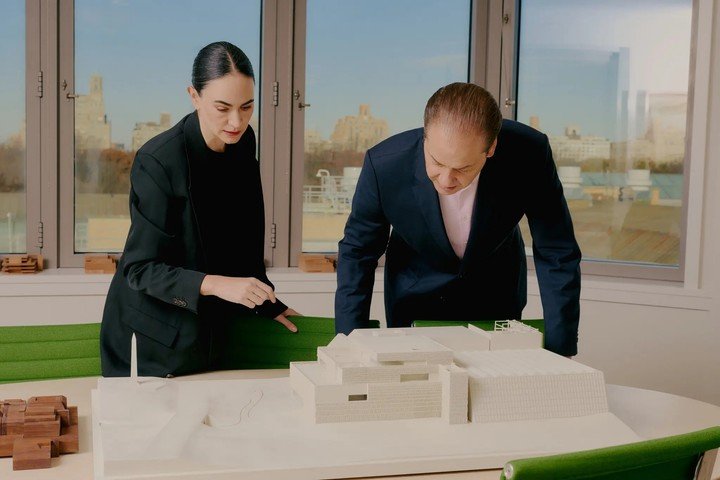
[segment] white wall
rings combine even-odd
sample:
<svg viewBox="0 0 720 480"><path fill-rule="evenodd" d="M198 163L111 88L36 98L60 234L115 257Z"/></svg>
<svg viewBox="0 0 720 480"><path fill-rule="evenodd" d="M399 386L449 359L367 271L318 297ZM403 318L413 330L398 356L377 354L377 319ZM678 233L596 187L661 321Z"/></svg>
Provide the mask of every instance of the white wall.
<svg viewBox="0 0 720 480"><path fill-rule="evenodd" d="M637 281L595 277L583 279L579 354L575 359L604 371L607 382L653 389L684 395L720 405L720 187L720 6L713 7L713 0L700 0L698 62L696 72L692 161L691 165L686 278L684 283ZM109 277L65 270L20 277L0 275L0 325L18 324L81 323L100 321ZM269 274L284 302L306 315L333 316L333 296L335 281L333 274L305 274L288 271L274 271ZM526 318L541 317L542 312L535 282L531 277ZM378 274L372 310L372 318L383 318L382 281Z"/></svg>

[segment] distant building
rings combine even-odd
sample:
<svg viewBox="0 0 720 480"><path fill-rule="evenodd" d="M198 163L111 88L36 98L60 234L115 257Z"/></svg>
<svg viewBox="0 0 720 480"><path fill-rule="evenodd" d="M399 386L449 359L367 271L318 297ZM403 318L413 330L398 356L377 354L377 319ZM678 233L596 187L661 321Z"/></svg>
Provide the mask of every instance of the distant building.
<svg viewBox="0 0 720 480"><path fill-rule="evenodd" d="M654 144L653 160L660 163L683 160L685 153L685 142L687 111L687 93L653 93L648 95L648 129L645 137Z"/></svg>
<svg viewBox="0 0 720 480"><path fill-rule="evenodd" d="M111 147L111 125L106 116L103 93L103 78L98 75L92 75L90 79L90 92L86 95L78 95L75 100L75 146L77 151L98 150L103 150Z"/></svg>
<svg viewBox="0 0 720 480"><path fill-rule="evenodd" d="M542 117L543 133L558 134L568 122L580 122L587 133L614 141L621 141L628 138L629 50L623 47L615 50L568 48L529 47L524 49L519 58L519 71L523 72L518 81L518 118L527 119L532 115Z"/></svg>
<svg viewBox="0 0 720 480"><path fill-rule="evenodd" d="M589 136L581 135L579 127L574 125L565 127L565 134L561 136L555 135L549 135L549 141L552 148L555 161L559 163L580 163L587 160L594 159L610 160L610 141L606 138L595 136Z"/></svg>
<svg viewBox="0 0 720 480"><path fill-rule="evenodd" d="M135 124L132 135L132 150L136 151L149 140L154 137L167 130L171 127L171 118L169 113L160 113L160 123L152 122L140 122Z"/></svg>
<svg viewBox="0 0 720 480"><path fill-rule="evenodd" d="M637 95L636 106L635 126L637 138L612 144L611 155L617 165L624 165L628 168L633 168L636 162L641 161L647 162L652 161L657 164L682 161L685 154L686 122L687 116L687 93L649 93L645 91L639 91Z"/></svg>
<svg viewBox="0 0 720 480"><path fill-rule="evenodd" d="M530 116L529 122L529 126L537 130L540 130L540 126L539 117L537 116Z"/></svg>
<svg viewBox="0 0 720 480"><path fill-rule="evenodd" d="M10 135L5 143L8 146L12 148L24 149L26 146L26 121L27 120L23 119L21 126L17 133Z"/></svg>
<svg viewBox="0 0 720 480"><path fill-rule="evenodd" d="M370 113L370 107L366 104L361 104L359 108L359 114L356 116L346 116L338 120L331 136L331 141L334 148L358 151L364 151L388 137L389 131L386 120L374 117Z"/></svg>
<svg viewBox="0 0 720 480"><path fill-rule="evenodd" d="M315 153L329 149L333 146L331 142L323 138L321 134L318 130L312 129L306 129L304 135L305 152L311 153Z"/></svg>

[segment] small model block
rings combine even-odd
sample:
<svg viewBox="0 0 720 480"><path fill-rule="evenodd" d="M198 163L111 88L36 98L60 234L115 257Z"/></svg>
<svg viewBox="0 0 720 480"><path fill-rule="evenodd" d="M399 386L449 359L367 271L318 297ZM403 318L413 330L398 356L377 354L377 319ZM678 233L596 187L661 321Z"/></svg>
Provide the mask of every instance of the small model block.
<svg viewBox="0 0 720 480"><path fill-rule="evenodd" d="M50 467L50 458L69 453L79 452L78 413L76 406L67 407L67 399L63 396L43 396L41 397L32 397L27 401L16 399L0 401L0 457L13 457L13 470L21 470Z"/></svg>
<svg viewBox="0 0 720 480"><path fill-rule="evenodd" d="M116 270L118 261L116 257L111 255L85 255L84 268L85 273L110 274L114 274Z"/></svg>
<svg viewBox="0 0 720 480"><path fill-rule="evenodd" d="M13 447L16 440L22 439L22 435L0 435L0 457L7 457L12 456L13 451Z"/></svg>
<svg viewBox="0 0 720 480"><path fill-rule="evenodd" d="M4 258L0 264L2 272L9 273L35 273L43 270L43 255L29 255L25 254L23 255L10 255Z"/></svg>
<svg viewBox="0 0 720 480"><path fill-rule="evenodd" d="M331 255L311 254L299 254L299 267L301 271L314 273L327 272L335 272L337 260L335 256Z"/></svg>
<svg viewBox="0 0 720 480"><path fill-rule="evenodd" d="M45 439L35 440L27 439L15 440L13 451L13 470L24 470L46 468L50 468L51 464L52 450L52 441Z"/></svg>

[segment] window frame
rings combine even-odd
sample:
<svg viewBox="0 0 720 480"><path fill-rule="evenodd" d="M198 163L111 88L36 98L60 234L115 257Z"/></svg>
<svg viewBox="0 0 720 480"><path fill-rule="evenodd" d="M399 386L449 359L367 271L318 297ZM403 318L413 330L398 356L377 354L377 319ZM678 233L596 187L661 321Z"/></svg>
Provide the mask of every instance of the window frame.
<svg viewBox="0 0 720 480"><path fill-rule="evenodd" d="M278 240L280 255L274 258L273 267L298 267L298 258L302 251L303 191L304 156L304 110L298 107L299 102L313 101L305 98L306 58L306 34L307 0L295 0L295 6L293 35L293 85L290 90L299 92L299 99L291 98L292 108L291 165L287 168L276 169L277 175L276 181L282 186L278 190L284 193L280 203L288 206L287 210L280 210L278 218L284 220L289 217L289 231L285 231L285 222L277 222ZM502 4L502 0L469 0L468 70L469 81L485 87L492 77L492 72L487 68L486 63L490 43L488 26L493 13ZM289 181L286 177L288 169L291 173ZM289 192L290 199L285 198L284 192ZM499 31L497 23L495 30ZM485 36L482 32L488 32Z"/></svg>
<svg viewBox="0 0 720 480"><path fill-rule="evenodd" d="M42 35L43 11L41 7L41 0L25 0L24 27L24 48L25 52L24 69L25 139L25 214L26 218L25 233L26 242L21 252L0 252L0 260L8 256L23 254L42 254L41 221L41 204L42 198L41 169L42 150L41 137L41 128L44 127L42 109L48 97L52 97L49 91L51 83L44 70L41 57L43 41ZM42 95L37 89L42 86ZM44 76L40 82L41 71Z"/></svg>
<svg viewBox="0 0 720 480"><path fill-rule="evenodd" d="M694 172L693 164L703 164L699 154L693 154L693 145L703 145L694 139L692 125L694 120L707 118L707 105L703 106L697 102L695 82L702 76L696 75L698 42L699 41L698 14L700 7L700 0L692 0L691 43L688 83L688 107L686 119L685 156L683 163L684 183L680 227L680 254L678 267L670 266L597 259L582 259L581 264L582 275L591 275L632 279L656 280L674 282L687 281L688 265L686 254L691 247L699 251L700 245L699 235L693 235L689 239L688 216L690 199L690 179ZM503 25L501 37L500 60L501 65L499 97L501 109L505 118L515 119L517 107L515 99L517 99L519 44L521 9L522 0L505 0L503 8L503 17L508 19ZM531 252L527 254L528 268L534 270L534 262Z"/></svg>
<svg viewBox="0 0 720 480"><path fill-rule="evenodd" d="M26 253L43 253L47 268L82 266L84 254L74 254L74 201L73 130L64 126L74 125L72 100L66 98L66 93L74 93L74 0L26 0L26 93ZM306 0L263 0L261 8L261 89L268 94L261 96L259 152L265 200L266 224L265 264L274 267L296 267L302 241L302 158L298 159L297 152L302 150L303 135L292 134L301 124L292 92L297 89L304 93L304 39ZM679 267L671 267L628 263L609 260L582 260L583 275L632 280L657 280L696 289L700 284L701 265L704 155L709 133L702 128L692 129L693 124L702 126L709 116L710 66L696 60L712 50L712 0L693 0L687 124ZM485 87L499 99L506 118L514 118L516 105L509 109L504 106L505 99L515 99L517 94L517 53L521 0L471 0L470 26L470 81ZM36 96L39 71L43 74L43 96ZM41 225L43 230L42 245L36 232ZM274 84L278 94L277 106L273 101ZM65 90L60 86L65 78L69 84ZM532 256L527 257L532 269Z"/></svg>

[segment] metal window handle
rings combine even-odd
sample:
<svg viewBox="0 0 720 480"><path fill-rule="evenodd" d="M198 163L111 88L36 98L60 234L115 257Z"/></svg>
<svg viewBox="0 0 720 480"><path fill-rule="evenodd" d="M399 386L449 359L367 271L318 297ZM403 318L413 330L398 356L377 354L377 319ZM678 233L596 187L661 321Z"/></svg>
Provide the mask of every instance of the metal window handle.
<svg viewBox="0 0 720 480"><path fill-rule="evenodd" d="M67 93L66 96L67 99L74 99L78 97L78 95L71 93ZM68 85L67 81L64 79L62 83L62 86L63 90L66 90Z"/></svg>
<svg viewBox="0 0 720 480"><path fill-rule="evenodd" d="M504 103L505 107L510 107L516 104L516 101L509 98L506 98Z"/></svg>
<svg viewBox="0 0 720 480"><path fill-rule="evenodd" d="M298 108L301 110L307 107L308 107L312 105L308 103L298 102ZM293 96L295 100L299 100L301 95L300 96L300 91L296 89L293 93Z"/></svg>

